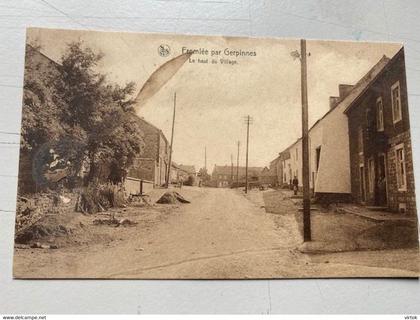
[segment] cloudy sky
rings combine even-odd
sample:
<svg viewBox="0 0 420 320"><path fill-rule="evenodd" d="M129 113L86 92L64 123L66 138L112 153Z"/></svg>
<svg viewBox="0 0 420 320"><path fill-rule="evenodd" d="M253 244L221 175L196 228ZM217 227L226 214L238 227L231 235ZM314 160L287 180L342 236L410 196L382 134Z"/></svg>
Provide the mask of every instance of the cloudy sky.
<svg viewBox="0 0 420 320"><path fill-rule="evenodd" d="M109 80L123 84L133 80L137 85L137 91L141 88L151 74L162 64L180 54L183 48L209 50L208 55L192 54L195 63L186 62L166 85L143 105L138 106L138 115L162 129L169 141L171 129L173 101L173 93L177 92L177 109L174 140L174 161L183 164L193 164L198 168L204 166L204 148L207 147L207 165L210 171L216 165L230 164L231 154L236 164L236 141L241 141L240 164L245 164L246 127L243 118L249 114L254 120L250 128L250 142L249 161L251 166L265 166L285 148L297 139L301 133L300 62L292 58L290 52L299 49L299 40L288 39L244 38L196 36L185 36L127 33L94 32L45 29L30 29L27 34L29 42L38 42L42 47L42 52L58 62L68 42L80 39L95 50L105 54L99 67L100 71L108 75ZM355 84L384 54L391 58L400 48L401 44L327 41L307 41L307 51L311 54L308 58L308 91L310 126L329 109L329 96L338 96L338 83ZM225 49L255 52L256 56L231 57L224 54ZM158 54L158 47L163 44L169 46L170 54L164 58ZM221 58L236 61L235 65L219 63ZM197 59L208 59L208 63L197 63ZM211 56L212 50L222 54ZM218 63L212 64L211 59L216 59Z"/></svg>

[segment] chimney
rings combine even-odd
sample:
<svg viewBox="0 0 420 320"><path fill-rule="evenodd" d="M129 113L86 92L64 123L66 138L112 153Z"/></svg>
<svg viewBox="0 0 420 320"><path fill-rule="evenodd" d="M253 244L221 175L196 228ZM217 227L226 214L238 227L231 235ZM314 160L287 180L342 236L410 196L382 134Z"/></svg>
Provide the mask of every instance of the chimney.
<svg viewBox="0 0 420 320"><path fill-rule="evenodd" d="M352 89L353 89L354 85L343 84L339 84L339 95L340 99L344 99Z"/></svg>
<svg viewBox="0 0 420 320"><path fill-rule="evenodd" d="M331 97L330 95L329 100L330 109L332 109L339 103L340 99L340 97L332 96Z"/></svg>

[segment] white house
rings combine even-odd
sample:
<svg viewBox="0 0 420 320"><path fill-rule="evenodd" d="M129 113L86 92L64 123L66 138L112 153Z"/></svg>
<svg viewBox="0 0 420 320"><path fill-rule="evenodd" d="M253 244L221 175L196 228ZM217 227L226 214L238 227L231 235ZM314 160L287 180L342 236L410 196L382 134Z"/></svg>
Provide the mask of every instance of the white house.
<svg viewBox="0 0 420 320"><path fill-rule="evenodd" d="M351 200L351 180L349 134L348 117L344 112L366 89L371 81L377 77L377 76L389 60L384 57L363 77L354 85L339 84L339 97L330 97L330 110L309 129L309 146L310 152L309 156L310 166L310 186L316 197L323 199L347 200ZM284 175L285 182L289 183L294 176L298 177L300 187L302 187L302 141L299 139L280 154L286 153L290 154L290 158L283 161Z"/></svg>
<svg viewBox="0 0 420 320"><path fill-rule="evenodd" d="M349 198L351 193L350 174L350 163L348 129L348 121L347 116L343 113L351 99L349 99L353 86L347 85L339 85L340 97L330 97L330 110L309 129L309 137L310 187L318 197ZM299 182L299 186L302 187L302 140L299 139L282 152L290 155L287 159L283 160L284 183L289 183L296 176Z"/></svg>

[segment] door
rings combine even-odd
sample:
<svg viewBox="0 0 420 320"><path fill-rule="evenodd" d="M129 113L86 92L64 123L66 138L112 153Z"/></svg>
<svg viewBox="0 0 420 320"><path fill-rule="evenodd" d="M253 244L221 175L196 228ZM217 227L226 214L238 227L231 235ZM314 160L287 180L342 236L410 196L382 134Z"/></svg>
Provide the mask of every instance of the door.
<svg viewBox="0 0 420 320"><path fill-rule="evenodd" d="M360 180L359 178L360 184L360 200L363 204L366 200L365 189L365 173L364 166L362 165L360 165L359 172Z"/></svg>
<svg viewBox="0 0 420 320"><path fill-rule="evenodd" d="M376 188L375 201L378 206L387 206L387 190L386 169L386 159L385 154L380 154L378 157L377 169L376 182Z"/></svg>

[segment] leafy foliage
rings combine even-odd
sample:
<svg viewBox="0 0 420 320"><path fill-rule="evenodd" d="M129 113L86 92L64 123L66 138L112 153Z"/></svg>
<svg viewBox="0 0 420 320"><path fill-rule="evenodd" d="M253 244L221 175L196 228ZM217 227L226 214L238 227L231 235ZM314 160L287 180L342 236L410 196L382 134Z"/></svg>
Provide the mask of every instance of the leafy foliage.
<svg viewBox="0 0 420 320"><path fill-rule="evenodd" d="M140 152L143 142L141 130L134 121L135 114L133 108L134 101L128 98L134 91L135 83L129 83L124 87L108 83L104 75L95 70L103 55L94 52L89 48L83 46L83 42L74 42L69 44L67 49L62 58L62 65L60 76L55 84L58 97L65 102L66 107L62 115L62 119L74 134L79 135L85 140L86 144L85 154L89 161L89 173L86 178L88 183L99 177L98 172L99 167L109 164L110 172L107 178L115 182L121 181L125 177L127 169L132 163L135 156Z"/></svg>
<svg viewBox="0 0 420 320"><path fill-rule="evenodd" d="M64 130L60 122L59 117L60 111L56 103L52 100L54 88L52 79L58 74L57 70L53 62L43 58L39 51L28 45L26 53L26 59L23 97L22 118L21 148L26 152L32 153L45 143L51 140L57 139L64 134Z"/></svg>
<svg viewBox="0 0 420 320"><path fill-rule="evenodd" d="M23 117L22 148L36 154L44 144L55 145L52 141L77 141L78 148L54 148L54 157L61 159L79 160L69 172L79 176L85 170L84 180L85 186L102 181L120 182L126 176L128 167L132 164L135 157L143 147L143 134L137 122L133 106L134 102L130 97L135 89L135 83L129 83L123 87L108 82L105 75L98 72L98 65L103 57L101 53L96 53L79 41L70 43L63 54L60 65L44 57L34 48L28 49L25 76L24 106ZM47 155L39 158L48 159L49 146L46 150ZM39 168L43 168L42 164L38 164Z"/></svg>

